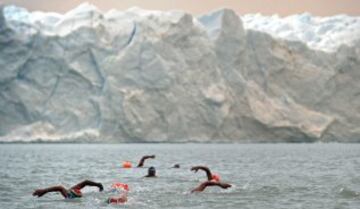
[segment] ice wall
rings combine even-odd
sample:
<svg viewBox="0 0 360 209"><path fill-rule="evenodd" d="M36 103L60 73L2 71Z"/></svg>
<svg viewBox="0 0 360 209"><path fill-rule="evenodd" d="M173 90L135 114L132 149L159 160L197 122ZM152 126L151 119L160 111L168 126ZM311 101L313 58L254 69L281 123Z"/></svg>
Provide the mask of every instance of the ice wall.
<svg viewBox="0 0 360 209"><path fill-rule="evenodd" d="M240 17L231 10L223 9L198 17L179 11L160 12L132 8L125 11L114 10L103 12L88 4L84 4L65 14L32 12L13 6L5 6L0 11L0 141L107 141L132 142L155 141L159 142L202 141L268 142L281 141L342 141L359 142L360 130L357 126L360 122L360 76L359 17L340 16L323 18L300 15L282 19L269 16L266 24L266 17L255 15ZM309 26L302 36L298 21L305 21ZM327 27L317 26L313 21L314 17L317 22L326 22ZM287 26L279 26L281 21L285 21ZM329 35L334 40L329 47ZM325 21L338 18L340 21ZM269 22L277 26L269 26Z"/></svg>

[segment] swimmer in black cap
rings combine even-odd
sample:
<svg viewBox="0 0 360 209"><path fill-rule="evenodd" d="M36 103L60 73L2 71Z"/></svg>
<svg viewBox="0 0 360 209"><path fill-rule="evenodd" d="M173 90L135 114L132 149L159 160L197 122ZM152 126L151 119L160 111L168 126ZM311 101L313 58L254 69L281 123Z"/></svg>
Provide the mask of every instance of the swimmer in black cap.
<svg viewBox="0 0 360 209"><path fill-rule="evenodd" d="M156 175L156 171L155 167L150 167L148 170L148 174L145 176L143 177L158 177Z"/></svg>
<svg viewBox="0 0 360 209"><path fill-rule="evenodd" d="M87 186L95 186L99 188L99 191L103 191L103 185L100 183L95 182L87 180L84 181L74 186L69 189L65 189L65 187L61 186L56 186L43 189L38 189L34 191L32 195L40 197L50 192L60 192L60 193L64 198L69 199L79 198L82 197L81 189L82 189Z"/></svg>
<svg viewBox="0 0 360 209"><path fill-rule="evenodd" d="M150 159L154 159L155 157L155 155L146 155L148 156L143 156L139 162L140 163L136 166L139 167L143 167L144 165L145 160Z"/></svg>
<svg viewBox="0 0 360 209"><path fill-rule="evenodd" d="M180 164L176 164L171 168L180 168Z"/></svg>
<svg viewBox="0 0 360 209"><path fill-rule="evenodd" d="M192 193L197 192L201 192L205 190L207 187L212 186L217 186L223 188L221 189L226 189L230 187L231 187L231 185L226 183L221 182L207 181L205 182L204 182L190 192Z"/></svg>

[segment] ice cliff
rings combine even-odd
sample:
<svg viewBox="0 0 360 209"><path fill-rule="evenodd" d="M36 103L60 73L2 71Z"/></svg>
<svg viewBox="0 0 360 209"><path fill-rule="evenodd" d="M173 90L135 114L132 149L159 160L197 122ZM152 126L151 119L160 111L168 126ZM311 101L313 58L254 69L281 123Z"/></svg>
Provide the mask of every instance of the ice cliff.
<svg viewBox="0 0 360 209"><path fill-rule="evenodd" d="M200 141L270 142L293 141L326 141L359 142L360 138L360 31L360 18L343 15L323 18L312 16L308 14L296 15L285 18L252 15L238 16L233 10L223 9L198 17L179 11L160 12L132 8L125 11L111 10L105 13L88 4L83 4L65 14L33 12L13 6L3 6L0 11L0 141L105 141L134 142L155 141L159 142Z"/></svg>

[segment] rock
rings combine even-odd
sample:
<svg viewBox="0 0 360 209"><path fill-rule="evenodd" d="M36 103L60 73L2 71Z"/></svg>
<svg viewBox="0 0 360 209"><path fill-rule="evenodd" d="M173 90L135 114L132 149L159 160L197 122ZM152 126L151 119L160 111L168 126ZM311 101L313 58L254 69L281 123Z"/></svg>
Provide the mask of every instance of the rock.
<svg viewBox="0 0 360 209"><path fill-rule="evenodd" d="M359 19L346 16L325 17L323 25L316 26L321 19L307 14L289 17L297 20L295 26L285 19L252 15L240 17L232 10L222 9L197 18L182 11L159 12L134 8L124 11L111 10L105 13L87 3L63 15L52 13L32 12L13 6L2 6L0 16L0 142L23 141L151 142L218 141L249 142L307 142L326 141L359 142L360 130L357 126L360 122L360 71L360 48L359 35L345 41L339 37L359 33ZM292 33L304 25L310 28L300 37L294 39ZM326 48L327 39L332 33L337 41ZM274 20L277 27L267 26Z"/></svg>

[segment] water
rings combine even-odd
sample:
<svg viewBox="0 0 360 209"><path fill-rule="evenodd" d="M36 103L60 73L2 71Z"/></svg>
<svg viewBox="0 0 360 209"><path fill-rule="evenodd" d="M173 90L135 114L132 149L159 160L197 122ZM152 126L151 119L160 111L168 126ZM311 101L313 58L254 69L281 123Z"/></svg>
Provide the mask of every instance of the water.
<svg viewBox="0 0 360 209"><path fill-rule="evenodd" d="M165 208L177 209L186 208L202 209L213 208L290 209L303 208L310 209L325 209L360 208L360 145L356 144L270 144L223 145L213 144L121 144L117 145L51 144L40 145L2 144L0 148L0 208L8 209L23 208L57 208L61 209L78 208ZM126 205L118 206L107 205L103 202L111 195L107 192L99 193L96 188L85 188L84 193L84 198L73 200L63 200L59 194L49 194L41 198L35 198L30 195L34 189L60 184L69 187L84 179L88 179L102 182L107 190L113 182L124 182L130 185L129 201ZM199 194L192 194L188 192L205 179L205 174L200 172L195 174L189 170L192 165L208 165L213 171L220 174L223 181L228 182L234 185L231 189L210 188ZM121 165L124 160L129 160L135 164L141 156L147 154L156 154L156 159L147 161L146 165L156 166L159 178L153 179L142 178L147 172L146 168L121 169ZM168 169L176 163L182 164L180 169Z"/></svg>

